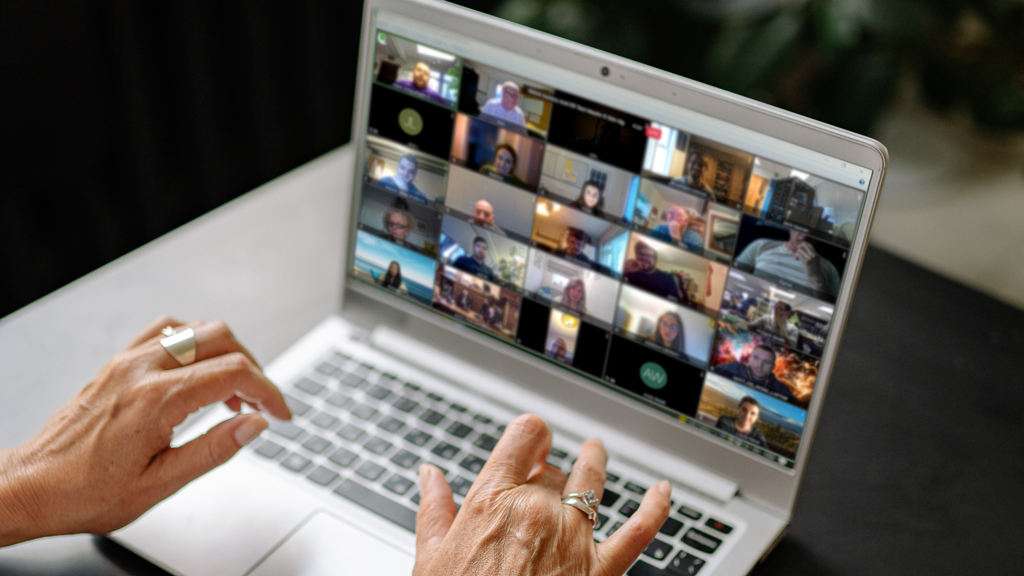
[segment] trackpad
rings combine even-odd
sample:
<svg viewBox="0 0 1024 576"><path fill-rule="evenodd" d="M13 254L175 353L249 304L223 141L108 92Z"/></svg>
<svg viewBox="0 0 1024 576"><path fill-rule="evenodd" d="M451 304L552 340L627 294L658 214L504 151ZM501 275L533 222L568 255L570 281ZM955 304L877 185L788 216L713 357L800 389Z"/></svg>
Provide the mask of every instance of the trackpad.
<svg viewBox="0 0 1024 576"><path fill-rule="evenodd" d="M412 571L415 558L406 551L363 531L359 527L325 511L317 511L305 520L280 544L247 574L254 576L276 576L284 574L300 576L338 576L375 574L408 576Z"/></svg>

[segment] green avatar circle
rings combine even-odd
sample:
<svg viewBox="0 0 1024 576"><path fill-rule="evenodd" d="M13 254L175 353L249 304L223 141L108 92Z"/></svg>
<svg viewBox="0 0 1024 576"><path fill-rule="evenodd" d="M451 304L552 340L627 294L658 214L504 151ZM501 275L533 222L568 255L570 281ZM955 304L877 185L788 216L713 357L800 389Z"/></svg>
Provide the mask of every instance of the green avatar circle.
<svg viewBox="0 0 1024 576"><path fill-rule="evenodd" d="M654 362L645 362L640 369L640 376L642 381L649 387L657 390L663 388L667 383L668 378L665 370L658 364Z"/></svg>
<svg viewBox="0 0 1024 576"><path fill-rule="evenodd" d="M398 118L400 128L406 133L411 136L416 136L423 130L423 120L420 114L415 110L411 108L406 108L400 111Z"/></svg>

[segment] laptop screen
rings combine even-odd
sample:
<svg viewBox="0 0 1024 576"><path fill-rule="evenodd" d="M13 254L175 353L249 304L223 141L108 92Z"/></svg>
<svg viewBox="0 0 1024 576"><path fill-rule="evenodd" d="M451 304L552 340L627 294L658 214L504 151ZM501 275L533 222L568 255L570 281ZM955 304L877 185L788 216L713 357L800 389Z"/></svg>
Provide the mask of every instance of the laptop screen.
<svg viewBox="0 0 1024 576"><path fill-rule="evenodd" d="M360 172L352 277L589 379L675 417L680 422L780 467L793 468L851 246L872 171L613 86L593 90L593 80L465 38L378 15Z"/></svg>

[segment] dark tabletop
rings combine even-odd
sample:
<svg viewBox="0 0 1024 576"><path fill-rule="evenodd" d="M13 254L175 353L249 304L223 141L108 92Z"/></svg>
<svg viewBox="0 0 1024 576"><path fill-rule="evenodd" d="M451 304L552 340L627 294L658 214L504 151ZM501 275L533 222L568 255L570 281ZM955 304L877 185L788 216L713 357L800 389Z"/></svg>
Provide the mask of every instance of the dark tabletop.
<svg viewBox="0 0 1024 576"><path fill-rule="evenodd" d="M790 533L754 574L911 574L1014 573L1024 562L1024 547L1018 547L1024 498L1017 482L1022 475L1024 384L1024 313L877 249L869 249ZM166 574L108 539L84 536L27 543L0 555L0 575Z"/></svg>

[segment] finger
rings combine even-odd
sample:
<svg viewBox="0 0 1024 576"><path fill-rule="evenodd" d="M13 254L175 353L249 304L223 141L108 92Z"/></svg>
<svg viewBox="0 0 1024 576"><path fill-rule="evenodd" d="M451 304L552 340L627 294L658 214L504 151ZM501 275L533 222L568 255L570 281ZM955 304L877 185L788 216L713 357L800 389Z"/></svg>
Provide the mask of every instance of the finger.
<svg viewBox="0 0 1024 576"><path fill-rule="evenodd" d="M167 387L167 411L170 418L182 418L208 404L227 400L234 396L268 411L274 416L283 420L291 420L291 412L278 388L266 378L255 364L246 356L238 351L162 373L160 378L150 385L163 385Z"/></svg>
<svg viewBox="0 0 1024 576"><path fill-rule="evenodd" d="M268 427L268 422L259 414L246 414L236 416L215 426L205 434L177 448L170 448L163 451L154 459L149 468L156 476L157 482L172 493L199 476L226 462L243 446L251 441Z"/></svg>
<svg viewBox="0 0 1024 576"><path fill-rule="evenodd" d="M541 417L530 414L523 414L510 423L478 476L478 480L482 484L496 483L516 486L525 483L534 464L540 462L550 451L552 438L550 429Z"/></svg>
<svg viewBox="0 0 1024 576"><path fill-rule="evenodd" d="M582 493L588 490L593 490L598 499L602 499L606 475L605 470L608 458L602 442L593 437L582 444L578 457L573 466L563 495L571 493Z"/></svg>
<svg viewBox="0 0 1024 576"><path fill-rule="evenodd" d="M671 486L668 481L662 481L649 489L645 495L639 508L629 520L604 542L597 545L599 568L596 574L613 575L622 575L652 541L667 518L671 507Z"/></svg>
<svg viewBox="0 0 1024 576"><path fill-rule="evenodd" d="M420 497L420 507L417 514L416 527L416 560L428 558L440 547L455 518L457 511L450 487L443 474L436 466L424 464L419 469Z"/></svg>
<svg viewBox="0 0 1024 576"><path fill-rule="evenodd" d="M196 362L235 352L239 352L245 355L258 367L258 363L248 350L239 343L230 329L222 320L187 325L195 331L196 353ZM181 366L176 359L160 345L159 340L154 338L150 346L149 355L160 369L171 370Z"/></svg>
<svg viewBox="0 0 1024 576"><path fill-rule="evenodd" d="M133 348L161 334L161 331L168 326L177 327L182 325L182 322L168 315L160 315L135 336L132 340L126 347L126 349Z"/></svg>
<svg viewBox="0 0 1024 576"><path fill-rule="evenodd" d="M548 489L557 494L561 494L566 484L567 478L564 472L558 468L545 462L536 465L528 476L526 483L543 487Z"/></svg>

